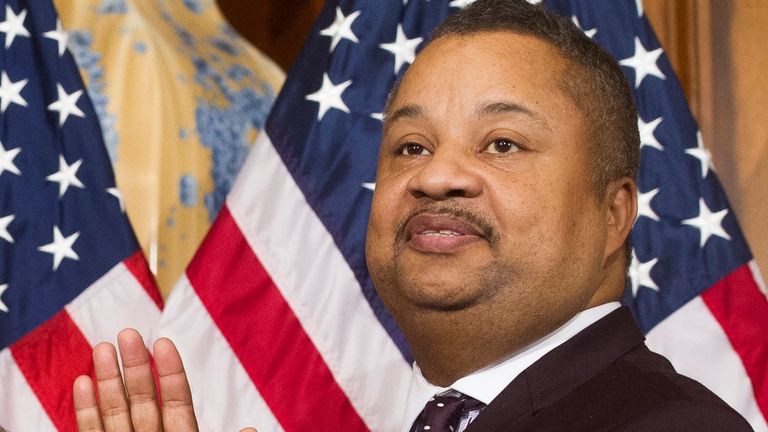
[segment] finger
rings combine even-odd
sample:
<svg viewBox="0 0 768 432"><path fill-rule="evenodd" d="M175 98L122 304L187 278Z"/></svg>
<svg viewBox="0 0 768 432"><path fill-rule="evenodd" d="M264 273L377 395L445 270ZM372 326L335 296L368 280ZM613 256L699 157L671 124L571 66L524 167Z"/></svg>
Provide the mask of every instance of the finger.
<svg viewBox="0 0 768 432"><path fill-rule="evenodd" d="M103 427L100 416L93 384L90 377L84 375L76 378L73 385L73 397L78 431L83 432L99 432L103 431Z"/></svg>
<svg viewBox="0 0 768 432"><path fill-rule="evenodd" d="M131 431L130 412L115 349L111 343L99 343L93 350L93 360L96 379L96 386L98 390L98 405L100 409L104 430L111 432Z"/></svg>
<svg viewBox="0 0 768 432"><path fill-rule="evenodd" d="M256 428L248 427L240 430L240 432L257 432Z"/></svg>
<svg viewBox="0 0 768 432"><path fill-rule="evenodd" d="M123 367L123 374L130 410L130 415L133 426L136 430L148 430L157 431L162 430L161 417L152 369L150 357L140 334L135 329L125 329L118 334L118 344Z"/></svg>
<svg viewBox="0 0 768 432"><path fill-rule="evenodd" d="M162 409L163 425L169 430L197 431L197 424L194 412L190 387L181 358L174 344L168 338L162 338L155 341L153 350L160 388L161 397L163 402Z"/></svg>

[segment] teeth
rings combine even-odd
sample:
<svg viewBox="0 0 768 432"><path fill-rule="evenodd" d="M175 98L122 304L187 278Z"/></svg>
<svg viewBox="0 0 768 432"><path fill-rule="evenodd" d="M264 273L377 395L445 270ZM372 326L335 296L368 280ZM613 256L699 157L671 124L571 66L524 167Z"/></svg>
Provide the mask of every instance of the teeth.
<svg viewBox="0 0 768 432"><path fill-rule="evenodd" d="M426 230L422 232L422 235L441 236L459 236L460 234L454 231L450 230L441 230L437 231L433 230Z"/></svg>

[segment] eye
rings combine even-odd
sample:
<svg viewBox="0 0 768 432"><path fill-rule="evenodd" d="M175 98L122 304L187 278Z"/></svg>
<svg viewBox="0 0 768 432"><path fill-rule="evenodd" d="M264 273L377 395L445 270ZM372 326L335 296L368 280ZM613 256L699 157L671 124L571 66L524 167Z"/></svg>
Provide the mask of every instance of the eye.
<svg viewBox="0 0 768 432"><path fill-rule="evenodd" d="M399 154L404 155L428 155L429 151L423 146L419 144L413 143L406 143L399 148Z"/></svg>
<svg viewBox="0 0 768 432"><path fill-rule="evenodd" d="M521 147L514 141L510 139L506 138L496 138L490 142L490 144L486 147L485 151L489 153L496 154L512 153L521 151Z"/></svg>

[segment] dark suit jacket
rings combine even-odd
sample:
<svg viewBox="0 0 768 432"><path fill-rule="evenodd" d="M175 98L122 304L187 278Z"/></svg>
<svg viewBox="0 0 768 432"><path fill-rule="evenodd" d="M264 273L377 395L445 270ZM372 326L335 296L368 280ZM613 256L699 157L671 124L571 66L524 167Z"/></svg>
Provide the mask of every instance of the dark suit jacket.
<svg viewBox="0 0 768 432"><path fill-rule="evenodd" d="M663 357L650 351L644 344L644 338L626 307L622 307L587 328L540 359L517 377L494 399L468 428L467 432L523 431L550 432L582 431L586 432L609 431L691 431L700 432L719 431L739 432L752 430L748 423L725 403L699 383L676 373L670 363Z"/></svg>

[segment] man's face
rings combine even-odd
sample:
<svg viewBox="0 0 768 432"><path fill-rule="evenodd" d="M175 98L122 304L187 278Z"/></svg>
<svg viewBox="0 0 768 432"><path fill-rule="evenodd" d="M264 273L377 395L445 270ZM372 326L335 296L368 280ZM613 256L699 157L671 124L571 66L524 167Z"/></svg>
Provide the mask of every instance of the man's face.
<svg viewBox="0 0 768 432"><path fill-rule="evenodd" d="M390 106L384 132L366 248L369 269L380 296L400 323L433 315L462 313L528 334L542 334L586 307L602 279L606 248L605 212L590 181L590 152L585 119L573 100L561 91L560 84L568 72L566 62L552 46L535 38L506 32L487 32L464 37L447 37L430 44L411 66Z"/></svg>

